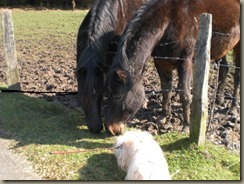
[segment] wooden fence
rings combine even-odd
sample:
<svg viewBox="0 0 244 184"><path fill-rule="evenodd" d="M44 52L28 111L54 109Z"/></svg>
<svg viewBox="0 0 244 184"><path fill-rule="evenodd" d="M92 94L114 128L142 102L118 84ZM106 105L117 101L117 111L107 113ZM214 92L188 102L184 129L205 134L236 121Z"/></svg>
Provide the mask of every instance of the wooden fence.
<svg viewBox="0 0 244 184"><path fill-rule="evenodd" d="M14 35L13 23L12 18L11 11L7 10L4 10L2 16L3 37L3 43L4 57L6 62L7 68L6 73L7 81L8 89L19 90L21 89L20 84L19 70L19 66L17 60L16 49Z"/></svg>
<svg viewBox="0 0 244 184"><path fill-rule="evenodd" d="M203 146L205 142L206 127L208 116L208 83L210 64L210 51L212 32L212 15L208 14L200 14L199 32L198 39L196 45L196 49L194 63L193 89L192 90L193 96L191 108L190 133L190 138L194 141L200 146Z"/></svg>

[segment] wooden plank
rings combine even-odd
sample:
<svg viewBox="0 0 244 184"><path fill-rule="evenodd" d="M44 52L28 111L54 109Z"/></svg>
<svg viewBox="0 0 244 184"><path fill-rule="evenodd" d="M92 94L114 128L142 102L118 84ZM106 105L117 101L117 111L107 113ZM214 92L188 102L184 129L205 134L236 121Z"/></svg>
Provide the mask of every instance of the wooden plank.
<svg viewBox="0 0 244 184"><path fill-rule="evenodd" d="M21 89L20 85L19 74L19 67L17 61L16 50L14 36L13 23L12 18L11 11L7 10L4 10L2 14L3 15L2 17L3 37L3 44L5 59L7 67L6 75L7 79L7 84L9 89L19 90Z"/></svg>
<svg viewBox="0 0 244 184"><path fill-rule="evenodd" d="M198 39L196 45L196 51L194 61L194 67L193 90L193 96L191 110L190 138L190 139L198 144L198 146L204 146L206 133L206 124L208 117L208 81L209 77L210 59L210 52L212 32L212 15L204 13L200 15L199 26L199 34Z"/></svg>

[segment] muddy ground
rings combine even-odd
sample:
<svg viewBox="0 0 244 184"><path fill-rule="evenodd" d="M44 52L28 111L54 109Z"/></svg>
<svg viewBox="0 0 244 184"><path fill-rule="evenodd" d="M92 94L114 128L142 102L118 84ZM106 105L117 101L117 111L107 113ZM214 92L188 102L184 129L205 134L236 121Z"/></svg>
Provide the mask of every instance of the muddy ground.
<svg viewBox="0 0 244 184"><path fill-rule="evenodd" d="M45 42L38 43L47 46L52 42L52 47L49 47L44 50L40 49L34 45L21 40L17 40L18 60L20 67L20 73L22 90L40 91L77 92L77 84L74 72L76 64L75 57L75 44L70 45L60 44L55 42L52 37L48 38L45 38ZM172 114L164 124L157 124L156 120L160 113L160 104L162 100L162 96L160 93L160 82L156 71L152 62L148 62L143 79L148 103L147 108L142 108L131 121L128 122L127 126L146 130L154 134L163 134L172 131L180 131L182 127L182 107L179 101L179 95L175 92L173 92L172 105ZM220 145L224 145L229 149L240 152L240 103L238 109L238 115L232 115L227 113L231 104L231 99L226 99L224 105L215 105L213 117L208 127L207 138L214 143ZM48 94L26 94L35 97L43 98L48 101L54 101L62 104L70 108L76 108L80 107L77 101L77 95L66 95L64 96L52 93ZM209 114L214 100L214 87L216 86L217 68L213 63L210 70L209 89ZM231 96L233 92L233 69L232 69L228 76L228 85L226 86L225 93L226 96ZM3 57L1 54L0 61L0 82L6 82L6 76L5 74L6 66L3 61ZM176 73L173 83L176 89L177 79L177 75Z"/></svg>

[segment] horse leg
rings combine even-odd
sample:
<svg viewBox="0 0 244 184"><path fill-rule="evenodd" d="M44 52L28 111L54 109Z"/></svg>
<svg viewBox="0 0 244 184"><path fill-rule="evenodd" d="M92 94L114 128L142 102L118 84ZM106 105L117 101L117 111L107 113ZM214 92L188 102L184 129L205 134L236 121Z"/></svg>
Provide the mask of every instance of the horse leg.
<svg viewBox="0 0 244 184"><path fill-rule="evenodd" d="M179 81L178 86L179 90L180 100L182 104L183 112L183 127L182 131L185 132L189 132L190 118L190 114L191 96L191 91L190 91L192 72L192 61L188 59L186 60L178 66L177 71L178 69Z"/></svg>
<svg viewBox="0 0 244 184"><path fill-rule="evenodd" d="M237 109L239 96L240 80L240 69L236 68L235 70L234 79L234 91L233 98L230 111L233 114L237 114ZM236 67L240 67L240 65L238 66L237 64Z"/></svg>
<svg viewBox="0 0 244 184"><path fill-rule="evenodd" d="M237 114L237 109L239 97L240 80L240 42L239 42L234 49L235 59L235 63L236 67L239 67L235 69L234 80L234 91L232 103L230 111L233 114Z"/></svg>
<svg viewBox="0 0 244 184"><path fill-rule="evenodd" d="M165 61L154 59L154 61L158 74L160 78L162 92L163 96L162 107L162 115L155 121L158 123L164 124L166 120L167 116L171 115L171 103L170 103L172 92L172 81L173 69L171 65L169 64L165 64Z"/></svg>
<svg viewBox="0 0 244 184"><path fill-rule="evenodd" d="M219 81L220 81L217 91L217 96L218 94L216 101L220 105L224 103L224 89L226 85L226 80L228 75L229 69L228 64L226 58L226 57L225 55L222 59L221 64L226 65L224 66L220 66L219 71Z"/></svg>

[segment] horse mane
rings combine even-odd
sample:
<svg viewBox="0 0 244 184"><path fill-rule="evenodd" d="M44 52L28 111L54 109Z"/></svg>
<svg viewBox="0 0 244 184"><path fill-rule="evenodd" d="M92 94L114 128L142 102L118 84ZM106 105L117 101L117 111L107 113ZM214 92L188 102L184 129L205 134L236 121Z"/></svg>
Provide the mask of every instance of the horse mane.
<svg viewBox="0 0 244 184"><path fill-rule="evenodd" d="M115 12L117 11L114 6L115 1L113 0L105 0L107 1L101 0L95 0L91 9L91 19L88 32L89 40L93 41L93 42L99 39L100 36L109 31L113 31L115 26L116 26L116 20L117 16L115 16Z"/></svg>
<svg viewBox="0 0 244 184"><path fill-rule="evenodd" d="M103 65L105 57L106 52L107 54L108 45L113 36L114 27L116 26L117 18L116 12L117 13L119 4L115 6L116 1L114 0L95 0L91 8L91 16L87 31L88 33L87 44L80 57L77 65L76 74L80 69L81 67L85 65L89 62L94 62L95 65L99 65L99 66Z"/></svg>
<svg viewBox="0 0 244 184"><path fill-rule="evenodd" d="M133 72L133 67L131 67L132 63L129 62L127 51L127 50L131 50L127 47L130 46L130 43L134 35L135 37L144 25L146 19L150 16L152 12L150 11L151 7L156 5L159 1L160 0L151 0L149 1L148 1L139 8L132 19L127 26L124 33L121 38L115 60L118 61L123 68L131 72L132 70Z"/></svg>

